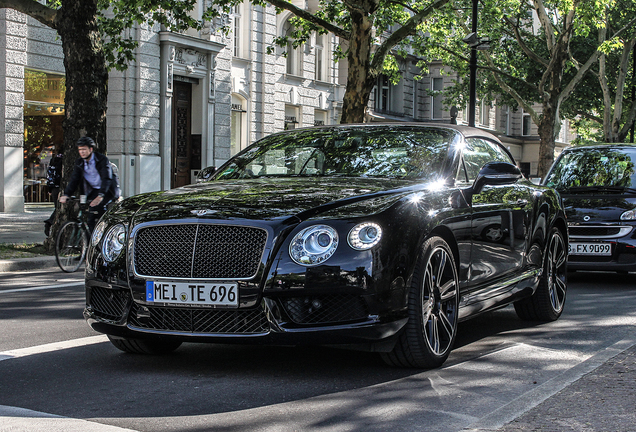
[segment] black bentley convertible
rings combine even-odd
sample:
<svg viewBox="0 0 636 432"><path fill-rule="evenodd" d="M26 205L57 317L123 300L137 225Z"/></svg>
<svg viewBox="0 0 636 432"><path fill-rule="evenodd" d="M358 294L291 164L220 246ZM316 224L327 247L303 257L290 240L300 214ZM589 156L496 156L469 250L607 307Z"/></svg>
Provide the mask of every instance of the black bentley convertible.
<svg viewBox="0 0 636 432"><path fill-rule="evenodd" d="M94 330L107 334L116 348L133 353L165 353L177 349L182 342L298 344L337 345L380 352L387 363L398 366L430 368L440 366L448 357L457 334L458 322L480 313L513 303L520 319L550 321L561 316L566 295L567 227L559 195L552 190L525 180L510 154L493 135L473 128L445 125L402 124L398 125L351 125L301 129L271 135L258 141L215 170L208 181L168 191L143 194L123 200L106 213L94 231L87 259L85 317Z"/></svg>

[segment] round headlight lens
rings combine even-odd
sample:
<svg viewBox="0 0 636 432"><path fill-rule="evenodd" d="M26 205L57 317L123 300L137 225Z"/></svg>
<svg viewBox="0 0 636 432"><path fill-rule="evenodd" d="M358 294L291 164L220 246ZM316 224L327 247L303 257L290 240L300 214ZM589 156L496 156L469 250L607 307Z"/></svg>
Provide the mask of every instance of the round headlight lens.
<svg viewBox="0 0 636 432"><path fill-rule="evenodd" d="M623 220L636 220L636 209L632 209L632 210L625 211L625 212L621 214L620 219Z"/></svg>
<svg viewBox="0 0 636 432"><path fill-rule="evenodd" d="M100 222L96 227L93 232L91 239L91 244L92 246L96 246L98 244L102 237L106 228L106 223L104 222Z"/></svg>
<svg viewBox="0 0 636 432"><path fill-rule="evenodd" d="M348 239L349 244L353 249L362 251L363 250L367 250L378 244L382 236L382 229L378 223L363 223L357 225L349 232Z"/></svg>
<svg viewBox="0 0 636 432"><path fill-rule="evenodd" d="M120 254L124 247L126 239L126 231L124 225L119 224L112 227L107 233L104 238L102 250L105 261L111 262L115 260Z"/></svg>
<svg viewBox="0 0 636 432"><path fill-rule="evenodd" d="M335 229L326 225L316 225L304 229L294 236L291 242L289 252L292 259L297 263L303 265L314 265L322 263L331 257L337 248L338 244L338 235Z"/></svg>

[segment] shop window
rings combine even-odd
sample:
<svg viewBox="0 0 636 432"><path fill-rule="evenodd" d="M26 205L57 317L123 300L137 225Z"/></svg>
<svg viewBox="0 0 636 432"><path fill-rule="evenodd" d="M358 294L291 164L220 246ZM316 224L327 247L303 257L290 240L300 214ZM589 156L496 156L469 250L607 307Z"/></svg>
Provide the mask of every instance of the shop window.
<svg viewBox="0 0 636 432"><path fill-rule="evenodd" d="M247 132L246 107L247 101L243 98L234 94L232 95L231 114L231 155L236 154L247 146Z"/></svg>
<svg viewBox="0 0 636 432"><path fill-rule="evenodd" d="M64 117L65 76L26 69L24 81L25 82L23 118L24 122L24 160L23 169L25 202L53 202L56 198L50 195L54 192L47 183L47 171L54 156L61 154L63 146L63 133L62 124Z"/></svg>

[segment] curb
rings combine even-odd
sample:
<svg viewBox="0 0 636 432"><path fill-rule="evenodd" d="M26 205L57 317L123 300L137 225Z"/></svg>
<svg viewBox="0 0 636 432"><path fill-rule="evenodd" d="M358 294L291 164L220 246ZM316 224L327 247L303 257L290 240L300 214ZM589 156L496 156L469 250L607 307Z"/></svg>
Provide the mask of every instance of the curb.
<svg viewBox="0 0 636 432"><path fill-rule="evenodd" d="M42 257L24 258L4 260L0 260L0 272L26 271L31 270L48 270L56 268L59 270L56 260L54 256L40 256Z"/></svg>

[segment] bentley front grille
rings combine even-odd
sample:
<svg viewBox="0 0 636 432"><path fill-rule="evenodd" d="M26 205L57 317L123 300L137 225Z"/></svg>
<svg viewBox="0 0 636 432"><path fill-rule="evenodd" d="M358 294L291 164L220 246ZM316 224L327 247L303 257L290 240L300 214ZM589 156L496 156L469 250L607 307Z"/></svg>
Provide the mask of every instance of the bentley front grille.
<svg viewBox="0 0 636 432"><path fill-rule="evenodd" d="M93 287L90 292L90 296L88 305L92 310L95 316L106 320L115 321L119 321L123 318L127 304L130 299L130 294L128 290L116 290L99 287Z"/></svg>
<svg viewBox="0 0 636 432"><path fill-rule="evenodd" d="M264 311L260 308L245 310L229 310L143 306L133 303L129 317L129 324L134 327L151 330L205 334L260 334L269 332L269 325Z"/></svg>
<svg viewBox="0 0 636 432"><path fill-rule="evenodd" d="M246 279L256 276L267 240L267 232L260 228L241 226L205 224L170 224L152 226L141 228L136 235L134 246L134 263L136 274L147 277L222 279Z"/></svg>

